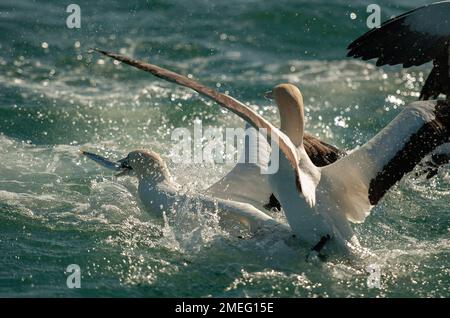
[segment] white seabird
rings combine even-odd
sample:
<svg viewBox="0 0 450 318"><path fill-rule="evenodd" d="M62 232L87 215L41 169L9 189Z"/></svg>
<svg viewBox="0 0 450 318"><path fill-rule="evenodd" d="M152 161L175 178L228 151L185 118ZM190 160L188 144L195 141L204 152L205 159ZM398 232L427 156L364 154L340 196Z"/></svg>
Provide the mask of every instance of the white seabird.
<svg viewBox="0 0 450 318"><path fill-rule="evenodd" d="M186 202L194 202L201 205L201 207L210 211L218 211L220 216L223 218L237 221L244 225L253 233L263 229L285 233L291 233L290 229L286 225L275 220L266 214L260 211L250 204L231 200L227 200L200 193L183 193L182 187L173 180L169 171L165 163L157 153L151 151L139 150L131 152L124 158L116 162L107 159L99 155L85 151L81 151L82 154L104 167L118 172L117 176L131 175L138 178L138 194L141 201L147 210L159 216L181 206Z"/></svg>
<svg viewBox="0 0 450 318"><path fill-rule="evenodd" d="M246 131L250 140L257 140L256 144L245 142L244 149L237 164L222 178L207 189L207 192L216 197L231 200L249 203L261 210L281 210L281 205L271 189L267 176L264 172L268 170L270 162L271 147L263 135L259 134L255 129L246 123ZM334 162L347 153L310 135L306 135L305 142L305 148L308 155L316 166L324 166ZM300 134L298 128L298 116L295 115L296 109L291 109L291 105L286 105L285 109L279 109L281 125L281 129L290 139L295 140Z"/></svg>
<svg viewBox="0 0 450 318"><path fill-rule="evenodd" d="M374 28L358 38L348 46L348 56L368 60L377 58L377 66L402 64L404 68L421 65L433 61L434 66L421 91L420 98L426 100L432 98L436 99L442 93L450 100L450 1L442 1L420 7L385 22L378 28Z"/></svg>
<svg viewBox="0 0 450 318"><path fill-rule="evenodd" d="M303 138L299 138L299 144L295 145L286 135L257 113L236 99L206 87L193 80L158 66L132 59L122 55L98 50L103 54L148 72L163 79L192 89L216 102L220 105L236 114L254 127L266 129L268 137L277 142L282 153L279 164L280 168L278 172L270 176L270 187L280 201L290 226L298 238L313 245L312 251L319 252L329 240L348 253L359 248L359 243L351 227L349 222L363 222L372 209L392 186L415 167L424 157L437 147L448 141L450 132L450 101L426 101L413 103L404 109L401 113L373 138L347 156L330 165L323 167L316 167L306 153L303 142ZM272 89L277 104L291 104L298 108L300 116L300 133L303 134L304 126L303 99L298 88L290 84L281 84Z"/></svg>

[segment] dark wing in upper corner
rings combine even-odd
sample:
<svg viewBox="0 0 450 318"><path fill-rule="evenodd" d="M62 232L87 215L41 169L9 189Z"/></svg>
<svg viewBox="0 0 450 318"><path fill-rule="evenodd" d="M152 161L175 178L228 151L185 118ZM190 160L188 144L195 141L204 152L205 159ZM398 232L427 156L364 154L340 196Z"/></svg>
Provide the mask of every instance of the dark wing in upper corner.
<svg viewBox="0 0 450 318"><path fill-rule="evenodd" d="M436 99L441 93L450 97L450 76L449 72L450 46L450 1L442 1L421 7L389 20L382 24L380 28L373 29L357 39L348 46L349 51L347 56L367 60L378 58L376 66L401 64L406 68L419 65L433 61L434 67L427 79L421 92L420 99Z"/></svg>
<svg viewBox="0 0 450 318"><path fill-rule="evenodd" d="M437 99L440 94L443 94L447 96L447 99L450 99L450 44L448 44L447 49L443 51L439 57L433 61L434 66L425 83L421 91L420 99L424 100L433 99Z"/></svg>
<svg viewBox="0 0 450 318"><path fill-rule="evenodd" d="M420 65L436 59L442 54L443 50L447 47L450 40L450 1L443 1L424 6L413 10L385 22L378 28L373 29L357 39L348 46L349 51L347 56L369 60L378 57L377 66L388 64L391 65L402 64L406 68L415 65Z"/></svg>

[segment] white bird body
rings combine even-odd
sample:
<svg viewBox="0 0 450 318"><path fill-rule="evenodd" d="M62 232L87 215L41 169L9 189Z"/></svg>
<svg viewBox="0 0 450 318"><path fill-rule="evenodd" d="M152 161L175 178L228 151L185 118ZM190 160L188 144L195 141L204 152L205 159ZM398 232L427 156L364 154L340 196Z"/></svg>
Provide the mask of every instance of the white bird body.
<svg viewBox="0 0 450 318"><path fill-rule="evenodd" d="M244 142L244 148L240 156L237 164L222 178L207 189L207 193L220 198L249 203L263 211L273 208L279 209L278 201L271 203L273 192L269 183L268 177L277 168L271 165L271 159L278 160L278 152L273 152L271 146L264 135L260 133L252 126L246 123L245 128L246 135L254 142ZM315 165L324 166L332 163L341 157L345 155L345 152L310 135L305 134L305 148L308 156ZM281 117L281 129L291 140L295 140L297 136L301 136L297 116L287 116L283 114ZM282 114L284 110L279 109Z"/></svg>
<svg viewBox="0 0 450 318"><path fill-rule="evenodd" d="M294 187L296 178L295 174L289 163L284 156L280 156L279 169L277 173L268 176L270 186L275 195L282 204L284 213L295 235L304 241L313 245L317 243L321 237L332 232L332 229L324 216L317 212L317 205L311 208L304 198L300 196L296 188Z"/></svg>
<svg viewBox="0 0 450 318"><path fill-rule="evenodd" d="M149 180L144 177L139 180L138 189L138 195L146 210L159 215L162 215L162 212L166 211L171 208L176 206L176 204L182 201L182 199L179 194L179 185L169 181L163 181L156 184L150 180Z"/></svg>
<svg viewBox="0 0 450 318"><path fill-rule="evenodd" d="M272 191L267 179L267 174L264 173L268 168L270 160L271 149L269 144L264 137L262 137L255 129L246 123L245 130L250 139L256 142L245 142L243 151L240 155L238 162L226 175L207 189L206 193L218 198L249 203L260 210L264 211L264 207L269 201Z"/></svg>
<svg viewBox="0 0 450 318"><path fill-rule="evenodd" d="M277 228L286 231L290 231L288 226L275 220L266 214L262 212L249 203L230 200L228 200L197 192L191 193L183 193L181 186L171 181L167 180L162 181L155 184L152 179L141 178L139 181L138 194L141 201L147 210L154 214L161 215L164 213L168 214L175 211L186 203L194 203L198 207L210 211L217 211L222 218L236 221L242 224L248 228L250 232L255 233L264 228L272 229Z"/></svg>
<svg viewBox="0 0 450 318"><path fill-rule="evenodd" d="M133 151L125 158L120 161L125 167L137 177L139 182L138 189L138 194L141 201L147 210L160 216L164 213L168 214L187 203L195 203L195 205L210 211L217 211L221 217L237 221L245 225L252 232L256 232L263 228L275 228L287 230L287 226L275 220L248 203L214 197L206 193L196 192L184 192L181 186L173 181L165 163L158 154L147 151Z"/></svg>
<svg viewBox="0 0 450 318"><path fill-rule="evenodd" d="M138 178L138 196L147 211L158 217L169 214L188 203L192 203L201 210L216 211L221 218L239 222L247 227L251 232L255 233L263 229L285 233L291 233L289 226L279 222L259 210L249 203L216 197L208 193L196 192L184 192L182 187L173 180L165 163L158 154L150 151L136 150L128 154L127 157L116 162L111 161L108 159L93 153L82 151L82 154L93 160L102 166L120 172L117 176L130 175Z"/></svg>
<svg viewBox="0 0 450 318"><path fill-rule="evenodd" d="M315 245L323 236L330 235L337 244L344 252L350 252L360 249L360 245L349 222L362 223L370 213L373 206L369 198L369 191L371 182L389 163L410 139L413 134L426 124L436 119L434 113L436 105L436 101L413 102L407 107L388 125L367 143L356 149L347 156L328 166L320 168L309 165L309 169L317 170L320 174L316 189L316 202L314 206L309 205L303 196L299 196L296 188L292 186L295 182L296 176L289 161L281 154L280 159L280 168L278 172L268 176L270 185L276 196L282 203L284 213L294 233L302 240ZM435 153L448 153L448 143L436 148ZM297 150L301 160L310 161L299 146Z"/></svg>

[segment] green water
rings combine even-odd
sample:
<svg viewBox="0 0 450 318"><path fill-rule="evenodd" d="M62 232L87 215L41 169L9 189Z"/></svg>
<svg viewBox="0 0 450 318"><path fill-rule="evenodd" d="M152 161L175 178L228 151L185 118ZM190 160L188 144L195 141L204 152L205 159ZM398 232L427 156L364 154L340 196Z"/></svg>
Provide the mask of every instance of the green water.
<svg viewBox="0 0 450 318"><path fill-rule="evenodd" d="M77 1L81 9L81 29L67 29L66 1L24 1L2 0L0 7L0 296L112 296L177 297L181 296L374 297L450 297L449 258L450 242L449 175L447 166L431 182L407 176L384 198L364 224L354 226L361 241L375 256L360 262L334 260L319 266L304 262L305 247L300 244L289 244L278 238L269 236L240 239L220 228L214 218L200 212L193 217L190 207L177 211L177 222L165 224L151 217L136 197L136 182L130 178L115 179L106 171L80 157L79 148L88 149L117 158L136 148L147 148L161 153L179 182L190 188L203 189L229 171L230 166L175 165L170 161L171 132L174 127L192 127L195 118L202 118L204 127L242 127L242 120L183 89L87 52L89 47L98 47L145 59L195 77L203 82L259 107L261 114L278 124L276 109L261 95L275 84L288 81L302 88L306 104L308 131L342 148L351 149L371 137L401 110L404 104L415 100L430 65L407 70L392 67L378 70L373 64L345 58L345 46L365 31L366 7L372 1L205 1ZM378 1L384 19L420 5L424 1ZM67 289L65 269L70 264L79 264L82 276L80 289ZM366 266L376 263L381 269L381 288L368 289Z"/></svg>

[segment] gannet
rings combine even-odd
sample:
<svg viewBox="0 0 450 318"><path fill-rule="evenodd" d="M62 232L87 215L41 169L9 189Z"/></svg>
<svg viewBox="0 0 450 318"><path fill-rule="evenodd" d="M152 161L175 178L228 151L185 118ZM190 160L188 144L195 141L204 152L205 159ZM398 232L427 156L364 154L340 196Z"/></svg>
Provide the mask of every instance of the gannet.
<svg viewBox="0 0 450 318"><path fill-rule="evenodd" d="M160 78L192 89L236 114L257 129L266 129L268 138L277 142L281 153L278 172L268 178L272 190L280 201L289 224L293 231L299 239L312 245L312 251L318 253L332 243L341 250L350 254L359 250L360 245L349 222L359 223L363 222L372 209L392 186L415 167L426 155L449 139L450 129L450 101L421 101L410 104L403 111L372 139L348 155L325 167L316 167L306 153L302 137L298 139L298 145L294 144L288 136L246 105L230 96L206 87L198 82L161 67L129 58L123 55L99 50L100 53L150 73ZM304 132L304 121L303 98L298 88L291 84L281 84L272 89L274 97L280 108L285 104L295 105L300 115L300 134Z"/></svg>
<svg viewBox="0 0 450 318"><path fill-rule="evenodd" d="M406 68L423 64L433 61L434 66L421 91L420 98L426 100L432 98L436 99L441 93L450 98L450 1L441 1L415 9L385 22L378 28L373 29L358 38L348 46L348 56L368 60L378 57L377 66L402 64Z"/></svg>
<svg viewBox="0 0 450 318"><path fill-rule="evenodd" d="M270 210L280 211L282 207L278 200L271 190L268 179L266 174L260 173L267 169L269 165L271 149L270 145L262 135L258 134L254 128L246 124L245 128L248 134L253 140L258 140L257 145L250 148L250 144L246 142L244 149L238 162L226 175L207 189L207 192L216 197L248 203L263 211ZM305 148L308 155L316 166L324 166L333 163L347 153L310 135L305 135ZM280 110L281 127L281 131L285 132L291 139L295 140L299 132L295 127L297 123L298 116L288 116L290 113L295 114L295 110L288 111L284 109ZM252 158L254 155L254 162L250 162L246 159ZM253 186L257 183L258 187Z"/></svg>
<svg viewBox="0 0 450 318"><path fill-rule="evenodd" d="M110 160L99 155L81 149L80 153L104 167L118 172L117 176L123 176L128 175L136 177L139 181L138 188L138 195L146 210L158 216L169 213L186 202L194 202L201 205L201 207L210 211L218 211L220 216L225 219L237 221L244 225L253 233L263 230L275 231L287 234L291 233L290 228L284 224L277 221L248 203L222 199L199 193L183 193L181 186L173 180L167 166L158 153L150 151L142 150L136 150L131 152L124 158L116 162Z"/></svg>

